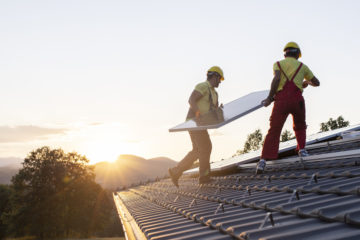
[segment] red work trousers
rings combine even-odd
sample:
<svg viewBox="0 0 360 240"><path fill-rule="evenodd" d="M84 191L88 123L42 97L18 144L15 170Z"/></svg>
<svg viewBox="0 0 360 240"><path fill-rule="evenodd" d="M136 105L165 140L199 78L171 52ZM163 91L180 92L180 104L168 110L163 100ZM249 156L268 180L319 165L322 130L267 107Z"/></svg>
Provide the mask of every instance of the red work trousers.
<svg viewBox="0 0 360 240"><path fill-rule="evenodd" d="M306 139L306 135L305 104L304 99L300 90L296 86L293 82L288 81L280 92L276 94L275 99L274 105L270 119L270 127L267 134L262 151L262 155L261 158L266 159L277 159L278 155L279 145L281 132L284 124L289 114L293 115L293 130L294 130L297 142L297 150L305 148Z"/></svg>

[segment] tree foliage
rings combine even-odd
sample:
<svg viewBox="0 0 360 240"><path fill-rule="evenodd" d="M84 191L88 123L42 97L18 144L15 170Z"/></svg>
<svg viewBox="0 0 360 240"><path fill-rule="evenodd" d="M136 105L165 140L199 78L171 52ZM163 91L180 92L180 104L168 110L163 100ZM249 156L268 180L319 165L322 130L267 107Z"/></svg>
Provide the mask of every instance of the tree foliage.
<svg viewBox="0 0 360 240"><path fill-rule="evenodd" d="M5 212L9 211L9 204L12 191L11 190L10 186L0 184L0 239L4 239L7 234L7 224L4 219L5 219Z"/></svg>
<svg viewBox="0 0 360 240"><path fill-rule="evenodd" d="M238 150L236 154L237 155L239 155L260 149L262 142L263 137L262 133L260 129L257 129L252 133L247 136L247 139L242 150Z"/></svg>
<svg viewBox="0 0 360 240"><path fill-rule="evenodd" d="M284 142L294 139L295 137L291 131L287 130L286 130L284 131L283 131L280 138L280 142Z"/></svg>
<svg viewBox="0 0 360 240"><path fill-rule="evenodd" d="M322 122L320 125L320 132L325 132L327 131L336 129L349 126L349 121L345 121L343 117L341 116L340 115L337 119L333 119L331 118L326 122Z"/></svg>
<svg viewBox="0 0 360 240"><path fill-rule="evenodd" d="M264 143L262 133L260 129L256 129L255 131L247 136L247 139L244 145L243 149L237 150L236 154L234 156L243 154L247 153L251 151L255 151L260 149ZM280 141L283 142L296 138L295 137L289 130L285 130L281 135L281 137Z"/></svg>
<svg viewBox="0 0 360 240"><path fill-rule="evenodd" d="M260 149L264 142L263 141L263 136L260 129L257 129L252 133L247 136L247 139L244 145L243 149L239 149L234 156L243 154ZM339 116L335 121L331 117L328 122L321 123L321 132L323 132L340 128L344 127L349 126L349 121L345 121L343 117ZM291 131L287 130L286 130L281 133L280 142L285 142L294 139L295 137Z"/></svg>
<svg viewBox="0 0 360 240"><path fill-rule="evenodd" d="M39 239L51 238L74 237L87 237L97 231L101 230L106 222L111 210L111 200L103 189L95 181L95 176L91 167L87 165L88 161L85 157L75 153L66 153L60 149L51 149L48 147L42 147L30 153L24 161L23 166L19 173L13 177L12 181L14 190L13 198L11 202L12 206L12 210L7 217L12 226L11 230L18 236L31 235L35 236Z"/></svg>

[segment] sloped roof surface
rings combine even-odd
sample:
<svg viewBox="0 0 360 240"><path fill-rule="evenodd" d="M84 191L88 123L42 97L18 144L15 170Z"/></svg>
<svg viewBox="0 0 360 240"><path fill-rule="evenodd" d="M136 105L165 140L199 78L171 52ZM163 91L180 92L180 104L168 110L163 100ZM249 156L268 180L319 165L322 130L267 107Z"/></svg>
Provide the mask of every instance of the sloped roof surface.
<svg viewBox="0 0 360 240"><path fill-rule="evenodd" d="M212 171L222 171L226 169L231 168L235 165L247 163L257 161L260 159L262 149L243 154L219 161L211 163L211 167ZM330 131L312 134L306 137L306 144L308 145L312 144L313 145L317 143L337 138L347 133L353 133L357 130L360 130L360 124L357 124L339 129L335 129ZM294 152L297 145L296 138L288 141L280 143L279 148L279 154L281 155L288 152ZM196 169L191 169L186 172L190 173L194 173L199 171L197 167Z"/></svg>
<svg viewBox="0 0 360 240"><path fill-rule="evenodd" d="M168 178L163 180L117 193L116 197L124 204L131 215L131 220L134 221L147 239L324 239L360 239L360 138L353 141L336 141L309 146L310 157L303 158L295 157L268 162L266 174L254 176L254 164L241 165L239 173L225 176L213 177L215 181L211 184L199 186L196 179L189 176L183 176L180 180L180 189L176 188Z"/></svg>

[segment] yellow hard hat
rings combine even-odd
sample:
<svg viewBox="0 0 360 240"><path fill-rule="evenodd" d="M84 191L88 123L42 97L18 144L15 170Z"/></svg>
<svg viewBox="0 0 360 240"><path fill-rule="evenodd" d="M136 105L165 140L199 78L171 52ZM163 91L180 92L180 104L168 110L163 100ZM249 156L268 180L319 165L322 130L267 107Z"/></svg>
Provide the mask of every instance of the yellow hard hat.
<svg viewBox="0 0 360 240"><path fill-rule="evenodd" d="M299 50L300 52L299 57L301 57L301 51L299 45L295 42L288 42L285 46L283 51L287 51L285 50L289 48L294 48Z"/></svg>
<svg viewBox="0 0 360 240"><path fill-rule="evenodd" d="M211 67L208 71L209 72L214 72L218 73L221 77L221 79L219 80L223 81L224 80L224 76L223 72L221 68L217 66L215 66Z"/></svg>

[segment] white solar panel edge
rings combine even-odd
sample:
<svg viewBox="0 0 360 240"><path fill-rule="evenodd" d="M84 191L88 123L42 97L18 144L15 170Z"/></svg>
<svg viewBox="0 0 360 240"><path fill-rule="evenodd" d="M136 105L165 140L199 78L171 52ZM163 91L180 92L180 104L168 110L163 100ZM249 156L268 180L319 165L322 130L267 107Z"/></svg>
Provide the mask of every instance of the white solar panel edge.
<svg viewBox="0 0 360 240"><path fill-rule="evenodd" d="M257 91L246 95L232 101L224 105L223 112L224 110L224 116L231 114L231 117L226 117L224 121L220 123L210 125L202 126L198 126L194 120L189 120L177 125L174 127L169 129L169 132L190 131L202 130L209 129L213 129L218 128L227 124L254 111L262 107L261 101L268 95L269 90L264 90L262 91ZM236 109L236 111L240 111L240 114L234 114L230 109Z"/></svg>
<svg viewBox="0 0 360 240"><path fill-rule="evenodd" d="M195 131L211 129L216 129L228 124L236 120L237 119L242 117L264 106L261 104L259 104L259 105L253 108L249 109L249 110L230 119L221 123L213 125L203 126L199 126L195 129L190 130L192 131ZM179 124L173 128L169 129L169 133L170 132L189 131L189 129L185 127L183 128L179 128L177 127L182 125L184 124Z"/></svg>

